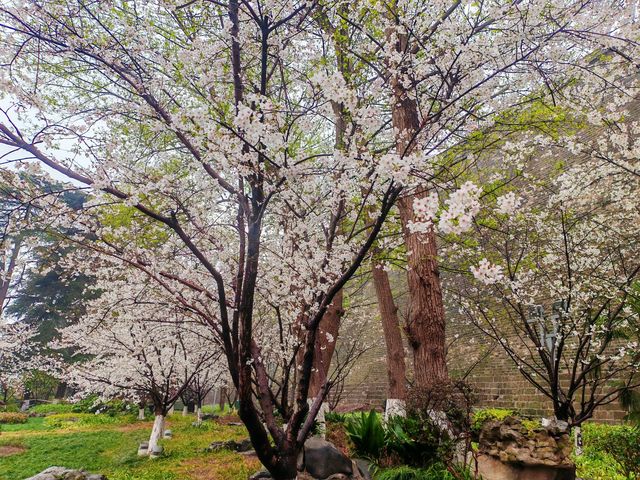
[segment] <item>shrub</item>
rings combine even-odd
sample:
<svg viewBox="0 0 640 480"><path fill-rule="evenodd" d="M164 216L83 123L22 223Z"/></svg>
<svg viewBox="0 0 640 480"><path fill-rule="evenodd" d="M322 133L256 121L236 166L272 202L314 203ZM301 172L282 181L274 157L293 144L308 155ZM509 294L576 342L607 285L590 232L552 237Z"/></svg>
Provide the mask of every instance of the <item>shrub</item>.
<svg viewBox="0 0 640 480"><path fill-rule="evenodd" d="M26 423L28 419L28 415L23 413L13 412L0 412L0 424L19 424Z"/></svg>
<svg viewBox="0 0 640 480"><path fill-rule="evenodd" d="M64 428L76 426L101 425L107 425L117 423L116 419L110 416L86 413L63 413L51 415L45 418L44 425L50 428Z"/></svg>
<svg viewBox="0 0 640 480"><path fill-rule="evenodd" d="M495 420L502 421L508 416L516 415L515 410L505 409L496 409L489 408L485 409L480 409L472 413L471 428L472 432L479 435L479 434L483 427L487 422Z"/></svg>
<svg viewBox="0 0 640 480"><path fill-rule="evenodd" d="M471 387L463 381L444 381L435 383L427 387L414 387L409 391L407 399L407 410L408 416L413 416L425 422L434 423L440 423L442 419L434 418L434 412L442 412L446 417L449 429L453 430L456 434L469 431L472 406L475 399L475 395Z"/></svg>
<svg viewBox="0 0 640 480"><path fill-rule="evenodd" d="M345 414L340 413L336 412L326 412L325 414L325 418L326 422L339 423L345 423L347 420L348 416Z"/></svg>
<svg viewBox="0 0 640 480"><path fill-rule="evenodd" d="M583 428L583 438L586 451L594 450L604 452L614 459L619 466L624 475L628 478L640 478L640 427L628 425L619 425L615 426L599 424L585 424Z"/></svg>
<svg viewBox="0 0 640 480"><path fill-rule="evenodd" d="M371 410L368 414L360 411L360 415L355 415L349 418L345 425L348 436L353 443L356 453L364 458L375 459L379 457L385 445L385 433L380 416L375 410Z"/></svg>
<svg viewBox="0 0 640 480"><path fill-rule="evenodd" d="M471 387L463 381L444 381L435 383L427 387L415 387L410 390L407 397L407 420L403 421L403 426L406 436L415 442L415 445L405 443L403 447L409 447L409 454L401 453L411 465L420 466L425 466L434 461L434 455L447 464L452 460L456 443L465 442L467 449L471 449L470 417L475 396Z"/></svg>
<svg viewBox="0 0 640 480"><path fill-rule="evenodd" d="M431 464L440 456L444 450L445 454L450 448L450 442L444 439L441 431L430 422L424 422L417 418L396 416L389 419L386 426L386 434L385 438L386 452L391 458L395 458L402 463L418 467Z"/></svg>
<svg viewBox="0 0 640 480"><path fill-rule="evenodd" d="M72 405L71 411L75 413L91 413L104 414L110 416L115 416L135 412L137 412L138 407L132 403L117 399L105 401L94 395L85 398Z"/></svg>
<svg viewBox="0 0 640 480"><path fill-rule="evenodd" d="M49 404L40 404L29 408L28 412L31 414L42 414L46 415L51 414L66 413L70 413L74 410L74 405L66 403L51 403Z"/></svg>

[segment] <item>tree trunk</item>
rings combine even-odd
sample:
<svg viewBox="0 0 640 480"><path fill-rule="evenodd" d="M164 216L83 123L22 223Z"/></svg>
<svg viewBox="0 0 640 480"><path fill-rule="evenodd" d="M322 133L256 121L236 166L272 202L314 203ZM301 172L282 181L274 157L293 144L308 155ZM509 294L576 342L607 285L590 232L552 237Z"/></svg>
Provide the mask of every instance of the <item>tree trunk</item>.
<svg viewBox="0 0 640 480"><path fill-rule="evenodd" d="M143 407L141 408L139 408L138 415L138 420L145 420L145 408Z"/></svg>
<svg viewBox="0 0 640 480"><path fill-rule="evenodd" d="M198 425L202 423L202 409L200 405L199 405L196 410L197 421Z"/></svg>
<svg viewBox="0 0 640 480"><path fill-rule="evenodd" d="M437 248L435 231L431 230L427 233L411 233L408 228L409 222L418 220L414 214L413 205L414 195L407 195L398 201L408 260L407 276L409 291L409 306L408 319L405 329L413 354L415 383L419 386L426 386L435 382L449 379L446 360L445 317L437 258ZM420 125L416 101L407 92L398 75L392 77L393 98L392 105L392 121L396 136L396 150L399 155L407 157L416 147L416 137L420 130ZM402 51L406 47L406 35L399 35L398 51ZM418 195L426 195L425 191Z"/></svg>
<svg viewBox="0 0 640 480"><path fill-rule="evenodd" d="M404 400L406 395L405 381L406 379L406 368L404 350L397 311L387 272L382 267L378 262L374 261L373 264L372 275L379 308L386 346L387 355L388 391L387 395L389 399L393 399ZM377 251L373 253L375 259Z"/></svg>
<svg viewBox="0 0 640 480"><path fill-rule="evenodd" d="M400 198L399 206L408 258L407 276L409 292L409 309L405 330L413 352L414 378L416 385L425 386L448 379L448 372L446 358L445 316L437 258L436 234L432 229L427 233L411 233L406 225L414 219L413 208L413 196Z"/></svg>
<svg viewBox="0 0 640 480"><path fill-rule="evenodd" d="M62 399L65 397L67 389L67 383L65 382L59 382L56 388L56 392L54 396L57 399Z"/></svg>
<svg viewBox="0 0 640 480"><path fill-rule="evenodd" d="M335 296L332 304L327 310L319 324L315 343L313 365L309 388L308 398L314 398L321 393L322 388L329 374L330 363L334 353L341 319L344 312L343 307L343 294L340 290Z"/></svg>
<svg viewBox="0 0 640 480"><path fill-rule="evenodd" d="M224 411L226 403L226 387L221 387L219 391L219 406L221 413L221 415Z"/></svg>
<svg viewBox="0 0 640 480"><path fill-rule="evenodd" d="M182 416L187 416L188 412L188 406L186 405L184 405L182 411Z"/></svg>
<svg viewBox="0 0 640 480"><path fill-rule="evenodd" d="M150 455L158 444L159 440L163 437L165 424L165 415L161 413L156 413L149 441L148 451Z"/></svg>

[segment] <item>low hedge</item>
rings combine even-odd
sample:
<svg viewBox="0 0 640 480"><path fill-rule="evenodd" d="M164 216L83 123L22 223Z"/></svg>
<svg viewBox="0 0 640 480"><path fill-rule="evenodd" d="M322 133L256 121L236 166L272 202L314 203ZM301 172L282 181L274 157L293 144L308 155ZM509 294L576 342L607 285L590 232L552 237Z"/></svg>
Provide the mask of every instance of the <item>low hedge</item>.
<svg viewBox="0 0 640 480"><path fill-rule="evenodd" d="M26 423L28 419L28 415L24 413L12 412L0 412L0 424L19 424Z"/></svg>
<svg viewBox="0 0 640 480"><path fill-rule="evenodd" d="M70 413L74 411L74 405L67 403L54 403L44 404L44 403L30 407L28 411L30 414L45 415L65 413Z"/></svg>
<svg viewBox="0 0 640 480"><path fill-rule="evenodd" d="M44 425L50 428L72 428L78 426L105 425L120 423L126 422L127 418L125 416L118 418L100 414L80 413L62 413L47 416L44 420Z"/></svg>

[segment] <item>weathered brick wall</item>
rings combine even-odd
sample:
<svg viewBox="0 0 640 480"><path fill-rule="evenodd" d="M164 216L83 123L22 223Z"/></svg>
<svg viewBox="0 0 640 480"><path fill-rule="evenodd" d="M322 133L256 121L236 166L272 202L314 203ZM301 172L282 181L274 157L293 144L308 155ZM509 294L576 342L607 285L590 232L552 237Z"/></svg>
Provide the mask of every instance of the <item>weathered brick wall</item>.
<svg viewBox="0 0 640 480"><path fill-rule="evenodd" d="M471 325L451 319L447 329L448 361L451 377L463 378L474 387L477 395L477 408L514 408L526 414L548 416L552 414L550 400L532 386L521 374L502 349ZM369 407L382 408L386 399L387 387L386 352L378 315L374 304L368 320L372 326L367 331L374 346L360 358L346 381L339 404L341 408L356 407ZM597 409L594 416L595 420L610 423L619 423L625 415L618 402L614 401ZM411 357L408 347L405 346L407 366L411 377ZM402 294L397 304L403 311ZM375 295L372 291L363 294Z"/></svg>

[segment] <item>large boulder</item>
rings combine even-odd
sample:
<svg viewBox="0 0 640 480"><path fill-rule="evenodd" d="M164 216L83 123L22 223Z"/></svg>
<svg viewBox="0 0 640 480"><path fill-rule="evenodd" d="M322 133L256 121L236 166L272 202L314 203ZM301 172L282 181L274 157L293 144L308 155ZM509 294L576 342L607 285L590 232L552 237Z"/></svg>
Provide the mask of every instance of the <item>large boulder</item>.
<svg viewBox="0 0 640 480"><path fill-rule="evenodd" d="M80 470L68 469L64 467L53 466L34 476L25 480L108 480L105 476L98 474L93 474Z"/></svg>
<svg viewBox="0 0 640 480"><path fill-rule="evenodd" d="M365 460L351 460L332 444L318 437L312 437L305 442L303 451L298 458L298 471L297 480L370 480L369 465ZM264 480L272 478L267 470L262 470L250 476L248 480Z"/></svg>
<svg viewBox="0 0 640 480"><path fill-rule="evenodd" d="M306 441L304 447L303 457L299 463L300 470L306 472L314 478L319 479L326 479L336 474L343 474L349 476L353 473L353 466L352 461L332 444L319 438L313 437Z"/></svg>
<svg viewBox="0 0 640 480"><path fill-rule="evenodd" d="M575 466L571 458L572 445L567 422L549 421L538 424L532 422L524 423L519 417L508 417L501 421L488 422L481 431L479 445L479 470L485 480L571 480L575 479Z"/></svg>

